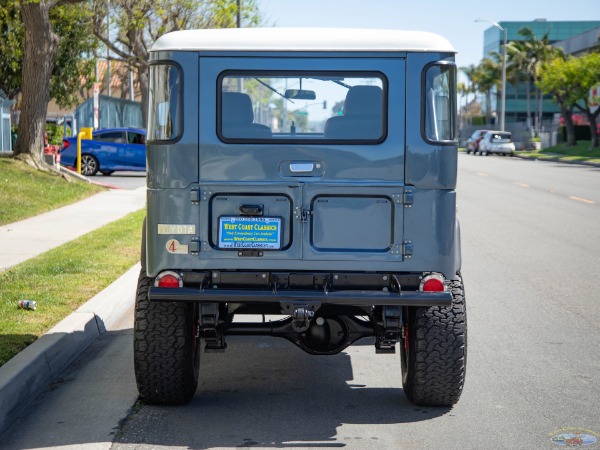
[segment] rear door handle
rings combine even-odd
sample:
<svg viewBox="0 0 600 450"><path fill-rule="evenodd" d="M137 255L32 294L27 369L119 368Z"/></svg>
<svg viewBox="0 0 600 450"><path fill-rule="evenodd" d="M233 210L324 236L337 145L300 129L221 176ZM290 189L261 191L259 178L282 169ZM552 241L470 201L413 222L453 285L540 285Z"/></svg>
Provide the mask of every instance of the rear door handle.
<svg viewBox="0 0 600 450"><path fill-rule="evenodd" d="M312 172L314 169L314 163L291 163L289 167L290 167L290 171L293 173L308 172Z"/></svg>

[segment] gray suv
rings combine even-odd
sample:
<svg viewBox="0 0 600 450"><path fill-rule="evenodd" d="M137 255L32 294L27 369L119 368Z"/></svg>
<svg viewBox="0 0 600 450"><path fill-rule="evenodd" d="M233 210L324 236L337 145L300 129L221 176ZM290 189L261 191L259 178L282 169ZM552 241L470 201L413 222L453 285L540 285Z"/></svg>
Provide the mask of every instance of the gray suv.
<svg viewBox="0 0 600 450"><path fill-rule="evenodd" d="M459 226L456 217L457 136L456 131L456 69L453 48L446 39L431 33L378 30L270 29L182 30L162 36L151 49L150 84L147 142L147 212L142 245L142 269L137 290L134 337L135 372L141 400L156 404L183 404L195 395L202 349L206 352L226 352L228 335L281 337L314 355L333 355L362 338L372 338L376 353L394 353L399 342L403 388L410 401L420 405L451 405L457 402L463 389L466 358L466 315L461 266ZM242 315L257 318L244 322L233 318Z"/></svg>

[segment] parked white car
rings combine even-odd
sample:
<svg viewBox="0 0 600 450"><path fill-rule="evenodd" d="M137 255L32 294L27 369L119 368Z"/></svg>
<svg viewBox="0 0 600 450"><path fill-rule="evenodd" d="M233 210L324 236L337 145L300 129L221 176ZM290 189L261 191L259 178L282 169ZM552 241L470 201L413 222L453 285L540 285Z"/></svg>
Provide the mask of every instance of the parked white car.
<svg viewBox="0 0 600 450"><path fill-rule="evenodd" d="M512 140L512 136L510 132L502 131L488 131L480 142L479 145L479 154L484 156L493 153L513 156L515 151L515 146Z"/></svg>

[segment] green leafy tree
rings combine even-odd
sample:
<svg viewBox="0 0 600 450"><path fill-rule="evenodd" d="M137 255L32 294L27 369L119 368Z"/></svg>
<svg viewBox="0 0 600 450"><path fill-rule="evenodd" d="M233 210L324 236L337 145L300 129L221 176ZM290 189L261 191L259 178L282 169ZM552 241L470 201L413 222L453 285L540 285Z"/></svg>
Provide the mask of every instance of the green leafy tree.
<svg viewBox="0 0 600 450"><path fill-rule="evenodd" d="M76 93L80 86L81 78L90 75L93 69L93 62L84 59L95 49L95 40L88 31L91 15L85 4L78 4L83 0L7 0L0 7L0 29L3 37L0 41L0 86L12 99L21 93L21 110L18 139L15 146L15 155L26 160L35 167L43 168L41 153L48 101L52 97L63 107L73 105L76 100Z"/></svg>
<svg viewBox="0 0 600 450"><path fill-rule="evenodd" d="M574 128L571 114L575 108L584 113L589 121L592 139L592 147L598 147L599 143L596 124L600 111L600 107L592 112L592 101L597 99L590 99L590 90L600 82L600 52L594 52L580 57L569 56L565 59L557 57L543 65L537 85L543 92L551 94L560 105L567 129L568 145L575 145Z"/></svg>
<svg viewBox="0 0 600 450"><path fill-rule="evenodd" d="M543 65L537 85L544 93L551 94L558 104L565 122L567 137L567 143L570 147L576 145L575 130L572 115L574 106L579 99L577 94L571 87L576 83L577 75L573 70L574 66L571 58L568 59L556 58Z"/></svg>
<svg viewBox="0 0 600 450"><path fill-rule="evenodd" d="M591 99L590 92L592 88L600 83L600 52L594 52L574 59L575 70L578 75L577 78L579 85L580 93L581 97L580 101L575 104L575 108L583 112L588 119L591 133L592 147L599 147L599 138L597 130L597 121L600 114L600 107L596 107L595 111L592 111L592 103L597 103L600 99L598 97Z"/></svg>
<svg viewBox="0 0 600 450"><path fill-rule="evenodd" d="M112 53L111 58L123 62L132 67L137 77L141 92L143 120L145 123L148 103L148 83L149 51L154 41L163 34L173 31L188 29L217 28L229 28L236 27L238 10L236 0L110 0L110 11L105 0L92 0L94 16L93 32ZM245 27L255 26L261 23L261 15L255 0L242 0L241 25ZM109 23L107 27L107 14Z"/></svg>
<svg viewBox="0 0 600 450"><path fill-rule="evenodd" d="M20 15L19 0L8 1L0 9L0 46L0 87L6 94L11 99L16 97L21 90L22 72L23 48L24 31L22 21Z"/></svg>
<svg viewBox="0 0 600 450"><path fill-rule="evenodd" d="M94 73L96 62L93 56L98 46L98 41L90 31L92 20L92 11L88 4L80 4L60 7L53 9L50 14L50 19L54 26L54 31L60 38L50 84L50 97L56 100L57 104L64 108L71 107L77 104L79 100L78 93L82 87L82 80L86 80L83 87L91 89L94 79Z"/></svg>

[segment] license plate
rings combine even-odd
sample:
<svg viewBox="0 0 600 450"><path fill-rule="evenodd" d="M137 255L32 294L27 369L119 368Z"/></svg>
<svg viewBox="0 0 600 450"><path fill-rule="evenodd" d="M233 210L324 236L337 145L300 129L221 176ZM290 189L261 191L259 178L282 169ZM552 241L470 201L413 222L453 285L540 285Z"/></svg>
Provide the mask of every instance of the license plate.
<svg viewBox="0 0 600 450"><path fill-rule="evenodd" d="M223 249L244 248L267 249L281 249L281 218L260 217L223 216L219 218L219 239L218 246Z"/></svg>

